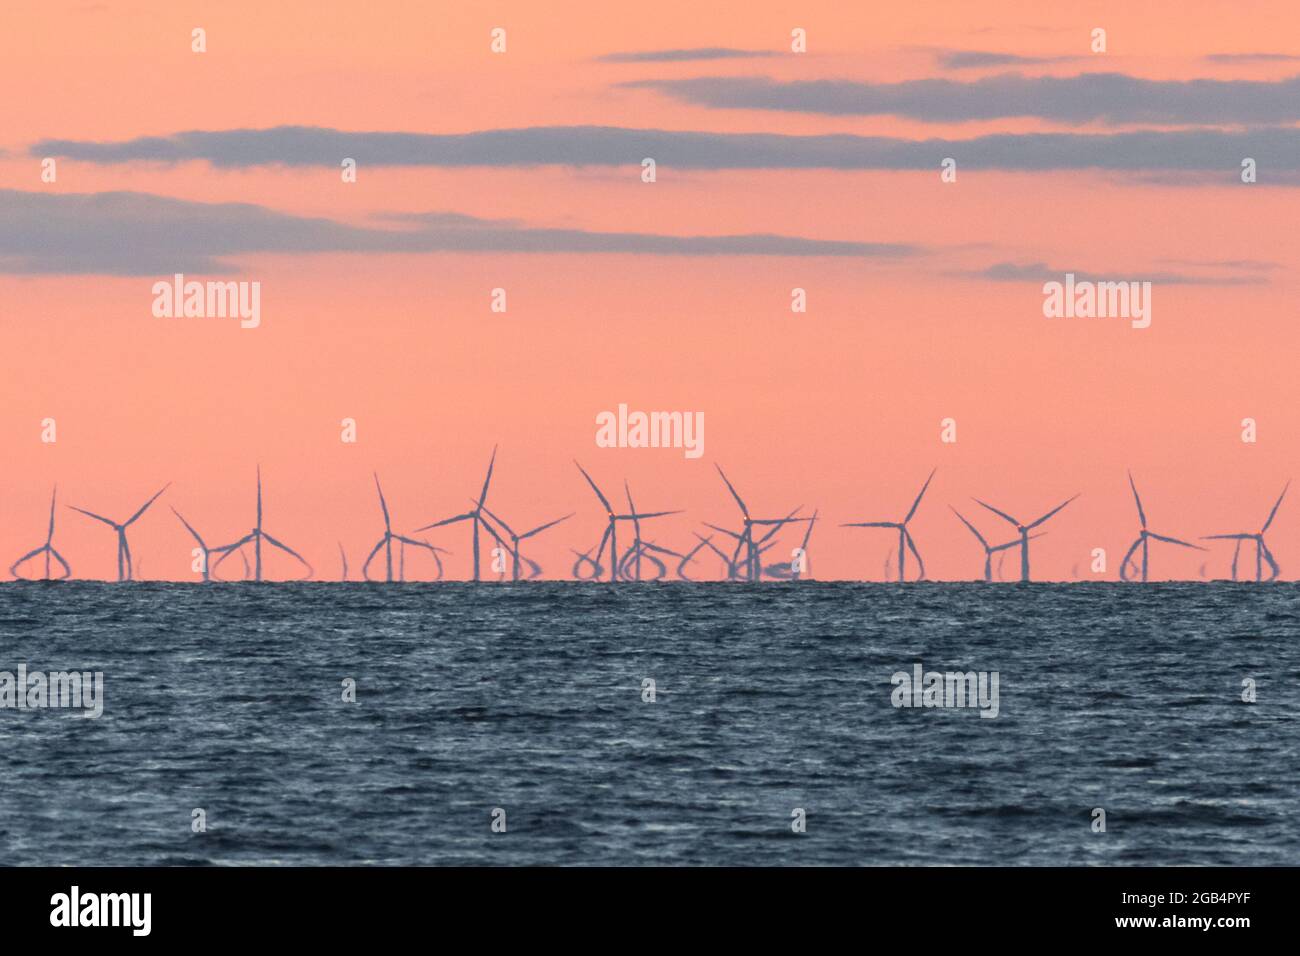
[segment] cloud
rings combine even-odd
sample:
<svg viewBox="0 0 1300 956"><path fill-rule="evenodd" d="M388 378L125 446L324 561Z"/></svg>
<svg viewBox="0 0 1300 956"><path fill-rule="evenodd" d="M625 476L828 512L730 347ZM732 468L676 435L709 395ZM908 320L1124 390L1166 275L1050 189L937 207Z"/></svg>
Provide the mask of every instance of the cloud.
<svg viewBox="0 0 1300 956"><path fill-rule="evenodd" d="M1132 269L1101 271L1087 271L1074 268L1053 268L1041 262L1021 263L1005 261L992 264L982 269L953 273L959 277L1001 282L1041 284L1050 281L1062 281L1067 273L1073 273L1076 282L1089 281L1097 282L1148 281L1156 285L1190 285L1223 286L1263 285L1268 280L1260 274L1238 275L1210 275L1179 272L1159 272ZM1235 268L1231 262L1203 264L1212 268ZM1245 268L1253 273L1259 271L1254 267L1267 265L1252 263Z"/></svg>
<svg viewBox="0 0 1300 956"><path fill-rule="evenodd" d="M1188 81L1150 80L1117 73L1086 73L1070 77L1005 74L972 80L930 79L885 83L839 80L779 81L763 77L707 77L632 81L622 86L651 89L695 105L721 109L766 110L833 115L893 115L926 122L956 122L1016 117L1034 117L1069 124L1100 122L1115 124L1260 124L1293 122L1300 118L1300 76L1274 81L1196 79Z"/></svg>
<svg viewBox="0 0 1300 956"><path fill-rule="evenodd" d="M948 69L971 69L1006 66L1041 65L1072 61L1080 58L1072 56L1032 57L989 51L944 49L933 51L936 62L942 67Z"/></svg>
<svg viewBox="0 0 1300 956"><path fill-rule="evenodd" d="M154 275L188 272L219 274L237 271L228 258L259 253L439 253L620 254L690 256L905 257L921 251L907 244L825 240L770 234L688 236L525 227L511 220L480 219L453 213L403 214L394 218L408 225L403 229L377 229L282 213L248 203L207 204L136 192L61 194L0 190L0 273Z"/></svg>
<svg viewBox="0 0 1300 956"><path fill-rule="evenodd" d="M1208 171L1222 175L1222 182L1237 182L1242 158L1256 158L1263 183L1275 175L1300 169L1300 128L1270 127L1246 131L1192 130L1085 134L1081 133L991 134L973 138L916 140L843 134L806 136L754 133L715 133L586 126L538 127L453 134L342 131L326 128L293 126L258 130L195 131L115 142L45 140L30 147L29 154L96 163L207 161L217 167L240 168L276 164L294 167L338 167L344 157L355 158L361 166L495 167L557 165L572 167L637 166L644 157L654 157L661 167L691 170L764 169L934 170L945 156L957 159L959 169L1038 170L1100 169L1140 171ZM1186 186L1206 182L1187 175Z"/></svg>
<svg viewBox="0 0 1300 956"><path fill-rule="evenodd" d="M692 48L610 53L597 59L602 62L623 63L674 62L686 62L729 59L764 58L776 55L773 51L753 50L719 47Z"/></svg>
<svg viewBox="0 0 1300 956"><path fill-rule="evenodd" d="M1273 53L1242 53L1224 54L1209 54L1201 59L1205 61L1222 64L1264 62L1291 62L1300 61L1300 56L1287 54Z"/></svg>

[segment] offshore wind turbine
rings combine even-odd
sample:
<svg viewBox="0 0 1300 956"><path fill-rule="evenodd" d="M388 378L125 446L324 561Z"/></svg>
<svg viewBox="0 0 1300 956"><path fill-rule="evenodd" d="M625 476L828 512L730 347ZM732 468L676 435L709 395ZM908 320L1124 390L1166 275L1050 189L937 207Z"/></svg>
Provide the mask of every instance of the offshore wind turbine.
<svg viewBox="0 0 1300 956"><path fill-rule="evenodd" d="M682 557L679 553L642 540L640 524L642 517L653 517L657 515L640 515L636 510L627 480L625 479L625 492L629 506L629 516L632 520L634 532L634 540L620 563L620 574L627 579L629 574L628 567L632 566L631 579L637 581L642 580L642 559L651 561L659 570L656 581L667 572L666 564L646 552L653 552L678 558Z"/></svg>
<svg viewBox="0 0 1300 956"><path fill-rule="evenodd" d="M791 579L796 581L801 580L803 575L809 568L807 549L811 534L819 515L819 511L815 509L806 529L800 546L801 568L795 569L793 561L790 563Z"/></svg>
<svg viewBox="0 0 1300 956"><path fill-rule="evenodd" d="M794 521L807 521L792 516L800 509L796 509L789 517L780 519L754 519L750 514L746 504L720 467L715 464L720 476L741 511L743 522L743 531L738 535L719 528L714 528L737 538L736 550L730 563L733 567L740 560L742 549L745 553L745 579L749 581L762 581L761 554L754 541L753 530L754 526L768 526L772 528L767 537L785 524Z"/></svg>
<svg viewBox="0 0 1300 956"><path fill-rule="evenodd" d="M1289 488L1290 481L1288 480L1260 531L1255 533L1225 534L1202 536L1202 540L1213 540L1224 539L1237 541L1232 563L1232 580L1238 580L1238 559L1242 542L1251 541L1255 543L1255 581L1261 583L1273 581L1280 575L1280 567L1266 543L1264 537L1272 523ZM1262 562L1267 562L1270 569L1269 577L1263 577Z"/></svg>
<svg viewBox="0 0 1300 956"><path fill-rule="evenodd" d="M608 499L581 465L575 460L575 464L606 510L607 520L606 528L596 549L596 559L585 558L597 568L597 574L588 580L595 580L603 570L601 559L605 552L608 543L610 567L610 582L617 581L622 571L622 560L617 548L617 522L630 520L634 522L636 540L639 541L639 521L676 514L681 511L668 511L648 513L633 513L622 515L616 514ZM575 571L579 565L575 562Z"/></svg>
<svg viewBox="0 0 1300 956"><path fill-rule="evenodd" d="M235 542L222 548L225 552L217 561L213 568L214 572L233 552L238 551L245 562L245 577L248 576L247 559L243 551L243 545L252 543L254 547L254 580L260 583L263 579L262 550L263 542L294 557L306 568L307 574L300 580L306 580L313 576L314 571L310 563L297 552L262 529L263 509L262 487L259 464L257 471L256 524L249 534Z"/></svg>
<svg viewBox="0 0 1300 956"><path fill-rule="evenodd" d="M1128 566L1136 551L1141 547L1141 581L1145 584L1148 580L1149 541L1152 539L1196 550L1207 550L1203 547L1178 539L1148 531L1147 520L1139 494L1130 470L1128 477L1137 508L1141 526L1138 538L1132 544L1121 563L1120 572L1121 581L1130 581Z"/></svg>
<svg viewBox="0 0 1300 956"><path fill-rule="evenodd" d="M210 558L211 554L228 551L231 546L225 546L217 548L209 548L202 537L192 525L172 506L173 512L197 543L202 552L203 563L202 574L202 580L205 584L211 581L211 572L212 568Z"/></svg>
<svg viewBox="0 0 1300 956"><path fill-rule="evenodd" d="M1000 545L990 545L980 532L956 509L949 506L954 513L979 541L985 552L984 573L984 582L991 582L993 578L992 558L995 553L999 553L998 571L1001 580L1002 561L1005 557L1004 552L1021 544L1018 538ZM1041 536L1041 534L1030 535L1031 540Z"/></svg>
<svg viewBox="0 0 1300 956"><path fill-rule="evenodd" d="M492 475L498 446L494 446L481 492L471 511L444 519L416 529L417 533L467 520L472 521L473 563L473 582L480 582L480 526L488 526L482 515Z"/></svg>
<svg viewBox="0 0 1300 956"><path fill-rule="evenodd" d="M1021 565L1021 582L1027 582L1031 580L1030 573L1029 542L1031 538L1030 531L1044 523L1078 497L1080 497L1076 494L1045 514L1028 524L1023 524L1008 514L978 499L972 499L982 506L1015 526L1020 535Z"/></svg>
<svg viewBox="0 0 1300 956"><path fill-rule="evenodd" d="M900 583L906 581L906 549L911 551L919 564L919 574L917 581L925 578L924 564L913 538L908 530L907 525L915 514L923 497L937 470L937 468L930 473L907 514L901 522L878 521L874 522L859 522L844 524L840 527L866 527L895 529L898 533L898 579Z"/></svg>
<svg viewBox="0 0 1300 956"><path fill-rule="evenodd" d="M521 534L515 533L511 527L502 519L485 506L484 510L490 518L504 529L511 539L510 551L512 558L512 581L516 582L520 581L520 573L521 561L520 548L521 542L563 522L574 516L575 512L543 524ZM528 561L530 565L534 562Z"/></svg>
<svg viewBox="0 0 1300 956"><path fill-rule="evenodd" d="M118 543L117 554L118 582L133 580L133 566L126 534L126 529L143 515L152 504L171 484L168 483L143 504L133 515L124 522L119 523L108 518L76 506L68 506L73 510L108 525L116 531Z"/></svg>
<svg viewBox="0 0 1300 956"><path fill-rule="evenodd" d="M9 568L9 573L17 579L30 580L36 580L23 578L18 572L19 565L37 556L44 554L44 580L64 580L71 577L70 565L52 545L52 541L55 525L55 511L57 495L57 484L52 493L47 534L47 539L43 545L25 554L16 560ZM58 578L51 578L51 558L62 566L63 572Z"/></svg>
<svg viewBox="0 0 1300 956"><path fill-rule="evenodd" d="M376 472L374 478L384 522L385 530L383 535L371 551L363 564L363 580L371 581L368 569L382 548L385 552L385 583L393 583L393 541L399 542L400 548L399 558L400 564L399 579L404 582L405 549L407 545L432 551L436 558L438 549L426 542L393 533L390 513ZM344 554L344 578L346 579L346 558Z"/></svg>
<svg viewBox="0 0 1300 956"><path fill-rule="evenodd" d="M759 567L760 576L768 571L761 565L761 556L776 543L771 540L781 529L785 523L810 520L796 517L802 506L798 506L790 512L784 520L778 523L773 523L757 541L746 541L745 535L708 522L701 522L707 527L731 538L737 542L736 550L730 558L722 557L729 567L728 580L740 580L740 575L737 569L742 545L752 544L758 555L757 563ZM748 565L748 551L745 561ZM709 545L716 551L716 547Z"/></svg>

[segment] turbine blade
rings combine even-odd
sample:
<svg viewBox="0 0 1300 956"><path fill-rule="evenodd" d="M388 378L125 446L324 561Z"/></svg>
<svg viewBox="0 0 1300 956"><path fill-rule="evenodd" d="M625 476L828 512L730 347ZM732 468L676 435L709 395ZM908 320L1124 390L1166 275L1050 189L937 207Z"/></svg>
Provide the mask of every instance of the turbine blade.
<svg viewBox="0 0 1300 956"><path fill-rule="evenodd" d="M570 513L570 514L528 531L519 537L521 540L529 538L565 521L574 516L577 513Z"/></svg>
<svg viewBox="0 0 1300 956"><path fill-rule="evenodd" d="M916 512L927 489L937 471L937 466L930 474L923 486L906 516L903 520L902 524L907 524Z"/></svg>
<svg viewBox="0 0 1300 956"><path fill-rule="evenodd" d="M313 571L310 563L301 555L293 549L279 541L266 532L262 532L262 536L273 546L291 555L301 562L309 571Z"/></svg>
<svg viewBox="0 0 1300 956"><path fill-rule="evenodd" d="M1147 525L1147 521L1144 510L1130 470L1128 476L1129 481L1136 504L1140 519L1141 529L1146 529Z"/></svg>
<svg viewBox="0 0 1300 956"><path fill-rule="evenodd" d="M977 498L973 498L974 501L1018 528L1020 526L1018 521L1008 514L984 502Z"/></svg>
<svg viewBox="0 0 1300 956"><path fill-rule="evenodd" d="M1231 540L1237 540L1254 539L1254 534L1222 534L1205 536L1201 536L1201 540L1220 540L1224 539Z"/></svg>
<svg viewBox="0 0 1300 956"><path fill-rule="evenodd" d="M619 518L637 520L644 520L659 517L684 513L680 510L674 510L672 511L666 511L651 513L647 513L618 516Z"/></svg>
<svg viewBox="0 0 1300 956"><path fill-rule="evenodd" d="M487 495L489 486L493 471L498 446L494 446L488 469L486 475L481 494L478 500L478 507L482 507Z"/></svg>
<svg viewBox="0 0 1300 956"><path fill-rule="evenodd" d="M924 562L909 531L904 528L902 532L906 545L918 562L919 570L917 580L922 580L925 576Z"/></svg>
<svg viewBox="0 0 1300 956"><path fill-rule="evenodd" d="M465 513L415 529L415 533L422 532L434 528L449 525L461 521L475 518L474 513Z"/></svg>
<svg viewBox="0 0 1300 956"><path fill-rule="evenodd" d="M201 548L206 548L204 541L198 533L174 507L170 508L176 516L195 540L197 541Z"/></svg>
<svg viewBox="0 0 1300 956"><path fill-rule="evenodd" d="M502 519L497 516L489 509L484 504L483 511L504 528L507 533L514 537L515 535L512 528Z"/></svg>
<svg viewBox="0 0 1300 956"><path fill-rule="evenodd" d="M374 478L380 502L386 530L391 532L391 526L390 515L377 473L374 473Z"/></svg>
<svg viewBox="0 0 1300 956"><path fill-rule="evenodd" d="M1033 522L1026 526L1029 530L1042 524L1064 508L1080 495L1076 494Z"/></svg>
<svg viewBox="0 0 1300 956"><path fill-rule="evenodd" d="M985 548L988 549L988 544L986 540L978 530L963 515L950 505L950 509L962 522Z"/></svg>
<svg viewBox="0 0 1300 956"><path fill-rule="evenodd" d="M749 519L749 513L747 507L719 465L714 464L731 494L739 506L745 518Z"/></svg>
<svg viewBox="0 0 1300 956"><path fill-rule="evenodd" d="M738 540L743 536L743 535L712 524L707 522L702 522L705 526Z"/></svg>
<svg viewBox="0 0 1300 956"><path fill-rule="evenodd" d="M112 527L117 528L116 523L105 517L75 506L66 506L73 510L100 521Z"/></svg>
<svg viewBox="0 0 1300 956"><path fill-rule="evenodd" d="M575 460L575 464L593 490L608 513L612 513L613 509L608 500L603 494L589 474L584 470L580 464Z"/></svg>
<svg viewBox="0 0 1300 956"><path fill-rule="evenodd" d="M1267 520L1262 527L1261 532L1267 531L1273 521L1289 487L1290 482L1289 479L1281 494L1273 507Z"/></svg>
<svg viewBox="0 0 1300 956"><path fill-rule="evenodd" d="M1206 550L1205 548L1179 539L1148 532L1148 536L1160 541L1196 550Z"/></svg>
<svg viewBox="0 0 1300 956"><path fill-rule="evenodd" d="M128 526L141 517L145 512L154 502L162 494L170 487L170 482L152 496L147 502L125 522L123 523L123 527Z"/></svg>

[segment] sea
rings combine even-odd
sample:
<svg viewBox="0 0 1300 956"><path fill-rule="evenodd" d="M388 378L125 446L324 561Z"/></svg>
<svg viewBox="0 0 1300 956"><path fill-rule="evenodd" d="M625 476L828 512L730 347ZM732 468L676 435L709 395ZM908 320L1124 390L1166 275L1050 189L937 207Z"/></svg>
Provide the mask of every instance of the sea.
<svg viewBox="0 0 1300 956"><path fill-rule="evenodd" d="M1300 586L1293 583L1028 584L710 583L109 584L75 581L0 584L0 672L103 672L101 716L73 708L0 707L0 865L787 865L1300 865ZM926 672L997 674L998 707L922 706L901 684Z"/></svg>

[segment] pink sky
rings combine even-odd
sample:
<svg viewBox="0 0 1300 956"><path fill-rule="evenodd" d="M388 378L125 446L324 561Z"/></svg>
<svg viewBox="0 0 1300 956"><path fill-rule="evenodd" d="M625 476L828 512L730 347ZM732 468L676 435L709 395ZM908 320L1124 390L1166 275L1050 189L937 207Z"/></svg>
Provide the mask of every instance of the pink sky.
<svg viewBox="0 0 1300 956"><path fill-rule="evenodd" d="M392 213L448 212L545 228L677 236L764 235L917 246L907 258L595 253L276 251L216 255L262 286L262 327L151 316L152 283L172 272L70 274L49 249L50 274L0 270L0 501L2 566L42 542L51 485L63 502L123 518L169 480L172 488L130 533L139 577L190 580L190 540L166 506L173 505L215 542L235 540L252 526L255 465L263 466L269 531L309 556L322 578L338 578L337 541L355 568L383 531L370 472L379 471L400 531L466 510L495 444L501 446L489 506L519 528L578 511L528 552L555 578L600 537L604 515L571 462L576 457L612 495L627 477L640 508L686 510L655 525L655 542L682 551L705 520L735 526L735 511L713 466L721 463L758 515L821 510L809 552L814 578L880 579L896 539L888 532L840 529L840 522L900 519L932 467L939 472L911 528L933 578L972 579L983 567L979 548L946 507L953 504L999 542L1011 531L970 501L972 494L1028 519L1081 492L1033 546L1036 579L1113 578L1138 525L1124 471L1134 470L1153 530L1181 537L1257 529L1297 463L1296 296L1300 191L1261 156L1259 184L1241 184L1232 165L1220 171L964 169L948 184L932 169L658 169L658 182L641 183L639 164L445 167L361 164L356 184L343 184L336 167L59 160L57 182L42 183L38 141L124 142L138 137L296 125L355 131L442 133L585 125L680 131L966 139L1001 133L1260 129L1266 122L1069 120L1039 114L967 121L702 106L628 81L737 77L889 84L909 80L1116 73L1152 81L1283 81L1300 73L1297 10L1247 16L1238 4L1096 4L1085 18L1027 3L942 4L877 10L837 3L656 4L631 12L597 3L491 3L435 12L423 3L150 4L84 2L35 5L0 13L0 189L54 196L130 191L198 203L247 203L285 214L384 230ZM1000 262L1154 282L1152 327L1138 331L1122 319L1044 319L1040 281L994 281L978 274ZM635 409L705 412L705 454L595 447L595 416L623 402ZM113 576L113 533L61 506L55 543L80 578ZM1230 546L1203 553L1153 546L1152 578L1226 576ZM708 47L773 52L771 56L673 62L603 62L607 54ZM1300 521L1289 498L1268 538L1288 580L1300 569ZM1052 61L964 70L942 67L935 51L989 51ZM449 577L469 576L469 532L461 525L429 536L450 550ZM791 28L808 29L809 54L788 53ZM489 30L507 28L508 53L489 52ZM1107 29L1108 53L1089 53L1089 30ZM807 289L808 314L790 313L791 288ZM494 287L507 289L509 313L488 311ZM359 443L340 442L342 418L357 419ZM194 26L207 29L208 53L189 51ZM940 443L940 421L957 420L957 444ZM1096 547L1109 553L1105 576L1088 572ZM1240 441L1244 417L1258 421L1258 443ZM797 535L788 532L770 560L787 560ZM58 442L41 442L42 419L57 420ZM267 559L270 576L289 576L292 564Z"/></svg>

